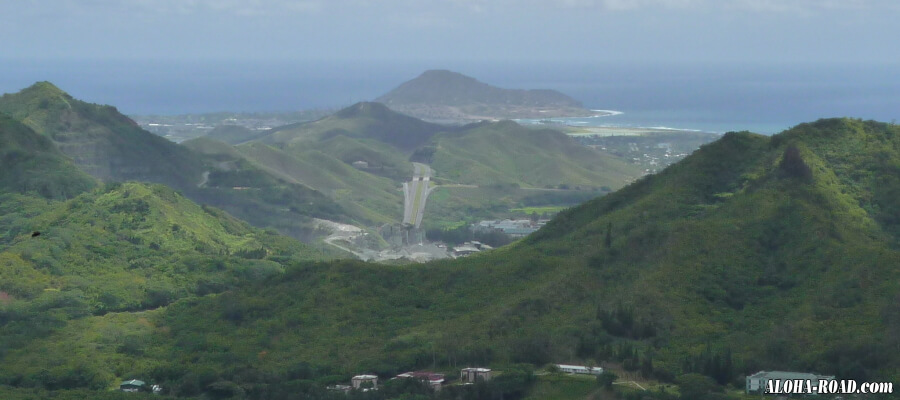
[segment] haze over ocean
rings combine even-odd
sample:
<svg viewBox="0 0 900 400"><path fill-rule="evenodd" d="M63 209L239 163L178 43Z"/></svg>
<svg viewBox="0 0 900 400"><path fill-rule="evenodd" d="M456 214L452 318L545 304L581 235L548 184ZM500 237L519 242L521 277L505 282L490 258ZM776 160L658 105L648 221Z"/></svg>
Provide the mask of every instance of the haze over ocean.
<svg viewBox="0 0 900 400"><path fill-rule="evenodd" d="M428 69L450 69L500 87L530 89L556 89L581 101L587 108L623 111L623 115L597 119L596 123L623 126L658 126L719 132L743 130L772 134L799 123L826 117L851 117L891 122L900 115L900 78L897 66L821 65L676 64L662 65L571 64L564 60L549 63L451 62L301 62L297 61L261 62L224 60L216 61L101 61L0 59L0 93L15 92L37 81L49 80L79 99L113 105L126 114L177 114L222 111L290 111L315 108L337 108L359 101L373 99Z"/></svg>

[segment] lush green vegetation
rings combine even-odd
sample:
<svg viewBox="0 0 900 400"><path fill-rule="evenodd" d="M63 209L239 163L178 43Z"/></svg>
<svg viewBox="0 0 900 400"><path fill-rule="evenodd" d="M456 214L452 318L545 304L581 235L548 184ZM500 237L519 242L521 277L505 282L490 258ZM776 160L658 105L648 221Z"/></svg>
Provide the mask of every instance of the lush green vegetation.
<svg viewBox="0 0 900 400"><path fill-rule="evenodd" d="M265 132L255 131L242 126L232 125L218 125L203 137L234 145L247 141L255 139L265 134Z"/></svg>
<svg viewBox="0 0 900 400"><path fill-rule="evenodd" d="M311 222L313 217L335 220L352 220L355 215L350 215L330 198L315 190L279 176L247 160L229 145L209 139L199 139L180 146L141 129L112 107L95 105L79 101L47 82L40 82L16 94L4 95L0 100L0 112L7 113L44 136L26 132L28 128L5 117L0 122L0 131L7 168L2 168L3 184L18 191L36 191L45 196L57 198L70 198L95 184L90 178L74 169L65 167L69 163L56 148L74 159L77 166L91 175L106 181L134 180L164 183L180 191L193 200L220 208L259 227L271 227L296 238L310 240L316 233Z"/></svg>
<svg viewBox="0 0 900 400"><path fill-rule="evenodd" d="M24 193L34 193L46 198L61 199L73 197L82 192L90 189L97 184L92 178L74 168L71 161L58 151L50 140L36 133L26 126L0 113L0 190L8 192Z"/></svg>
<svg viewBox="0 0 900 400"><path fill-rule="evenodd" d="M331 116L312 122L289 125L271 130L269 135L261 140L271 144L295 144L304 142L325 140L341 135L353 138L360 138L376 140L404 150L411 150L427 142L433 134L449 129L444 126L430 123L392 111L381 103L362 102L339 111Z"/></svg>
<svg viewBox="0 0 900 400"><path fill-rule="evenodd" d="M541 188L563 185L573 188L599 188L603 186L618 188L624 186L627 180L639 175L638 169L618 158L586 148L560 132L554 130L526 128L510 121L475 125L462 131L437 135L429 148L421 149L417 154L423 161L431 164L438 176L456 183L486 185L502 183Z"/></svg>
<svg viewBox="0 0 900 400"><path fill-rule="evenodd" d="M217 293L282 273L283 264L298 260L323 258L322 254L286 237L254 229L218 210L196 205L164 186L129 183L108 185L62 203L16 194L3 194L0 198L0 336L4 345L0 349L0 380L3 384L52 390L82 388L98 390L117 384L133 367L143 365L139 360L152 327L147 319L159 308L179 299ZM70 340L50 340L60 332L71 332ZM15 392L27 399L30 392ZM124 358L105 357L107 352ZM77 346L70 348L71 340L77 341ZM37 359L26 362L22 357Z"/></svg>
<svg viewBox="0 0 900 400"><path fill-rule="evenodd" d="M203 165L200 159L186 149L141 129L137 124L117 111L114 107L92 104L77 100L48 82L40 82L15 94L6 94L0 97L0 112L8 115L52 140L63 153L72 158L77 166L89 174L99 179L113 181L139 180L166 184L178 188L185 188L200 182Z"/></svg>
<svg viewBox="0 0 900 400"><path fill-rule="evenodd" d="M224 143L204 137L187 141L181 144L209 158L210 167L206 182L200 187L187 188L184 192L192 200L217 207L256 226L274 228L283 233L305 241L311 241L316 234L312 218L322 218L337 221L352 221L354 217L323 193L278 174L244 157L237 149Z"/></svg>
<svg viewBox="0 0 900 400"><path fill-rule="evenodd" d="M577 400L588 399L594 392L598 392L601 388L591 376L576 376L560 374L551 374L538 377L534 386L525 399L528 400Z"/></svg>
<svg viewBox="0 0 900 400"><path fill-rule="evenodd" d="M108 365L129 364L129 375L146 376L186 396L203 392L216 382L233 382L251 394L289 385L288 371L303 364L311 386L365 371L385 376L415 368L552 362L620 362L627 371L695 387L690 374L697 372L717 386L742 383L741 375L761 369L807 370L849 378L895 380L900 363L895 353L899 264L894 221L884 212L894 201L880 196L896 188L880 171L900 159L897 128L884 124L846 120L823 120L771 138L745 133L731 133L667 170L610 195L562 212L551 224L523 242L487 254L420 266L385 266L346 261L323 264L296 263L285 272L212 296L181 300L145 315L152 328L134 334L142 339L135 355L92 346L96 339L83 333L99 331L114 314L83 318L4 356L8 365L30 365L37 371L56 365L76 365L77 353L33 351L40 348L88 348ZM784 160L796 147L799 160ZM799 162L813 173L807 176Z"/></svg>
<svg viewBox="0 0 900 400"><path fill-rule="evenodd" d="M304 185L320 191L341 206L352 219L372 224L399 221L402 216L402 194L399 183L359 170L344 162L319 150L312 149L295 152L280 149L258 142L253 142L236 147L242 156L286 181Z"/></svg>
<svg viewBox="0 0 900 400"><path fill-rule="evenodd" d="M678 384L682 399L721 399L730 396L723 386L739 387L743 375L762 369L815 371L850 379L896 381L900 376L900 306L900 218L900 128L893 125L837 118L804 125L772 137L732 132L657 175L649 176L617 192L564 211L541 231L511 246L484 254L415 266L385 266L352 261L311 262L324 256L290 239L252 228L216 209L198 206L169 188L135 183L111 184L60 202L10 188L0 201L0 384L26 389L0 389L14 396L74 396L72 389L105 390L132 376L164 385L171 395L261 399L334 397L322 388L364 371L384 377L421 367L450 371L463 366L486 365L511 372L492 386L450 389L437 397L509 399L525 397L527 388L540 391L525 364L614 362L630 373ZM237 148L243 157L207 182L220 188L252 181L279 186L293 175L318 179L302 169L322 166L351 183L361 172L324 153L308 163L275 147L255 143ZM14 138L19 160L39 156L47 147ZM670 399L676 394L617 390L619 397ZM413 386L371 395L388 396L428 397ZM502 123L475 128L494 132L510 125ZM251 157L248 152L268 152L279 157ZM253 174L270 170L278 179ZM587 389L565 388L569 394Z"/></svg>

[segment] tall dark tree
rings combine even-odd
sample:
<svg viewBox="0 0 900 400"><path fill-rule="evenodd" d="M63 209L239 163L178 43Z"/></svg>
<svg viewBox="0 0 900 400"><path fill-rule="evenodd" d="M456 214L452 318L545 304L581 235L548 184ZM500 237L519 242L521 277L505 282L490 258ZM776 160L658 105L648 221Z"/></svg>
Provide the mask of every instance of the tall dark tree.
<svg viewBox="0 0 900 400"><path fill-rule="evenodd" d="M812 172L810 168L803 159L798 148L794 145L789 145L785 150L780 166L781 170L789 177L798 178L805 181L809 181L812 180Z"/></svg>

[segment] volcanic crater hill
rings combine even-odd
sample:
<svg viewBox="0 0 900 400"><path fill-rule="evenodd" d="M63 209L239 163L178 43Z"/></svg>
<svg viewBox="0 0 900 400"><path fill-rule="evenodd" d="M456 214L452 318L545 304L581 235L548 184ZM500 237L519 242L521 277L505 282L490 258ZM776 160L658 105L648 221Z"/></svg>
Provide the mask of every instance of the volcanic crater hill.
<svg viewBox="0 0 900 400"><path fill-rule="evenodd" d="M543 89L534 90L506 89L495 87L459 73L446 70L428 70L419 76L403 84L375 100L386 105L395 110L421 119L448 122L471 121L486 119L537 118L568 116L587 116L593 114L589 110L585 110L580 102L558 91Z"/></svg>

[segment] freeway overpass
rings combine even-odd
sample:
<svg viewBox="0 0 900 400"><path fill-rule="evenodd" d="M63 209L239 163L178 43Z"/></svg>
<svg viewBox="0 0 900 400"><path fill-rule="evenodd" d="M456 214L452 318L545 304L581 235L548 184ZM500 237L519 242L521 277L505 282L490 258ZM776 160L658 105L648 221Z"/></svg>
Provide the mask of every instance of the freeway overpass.
<svg viewBox="0 0 900 400"><path fill-rule="evenodd" d="M432 171L428 165L413 162L414 172L412 180L403 184L404 198L404 212L403 223L419 228L423 219L425 206L428 194L434 189L431 181Z"/></svg>

